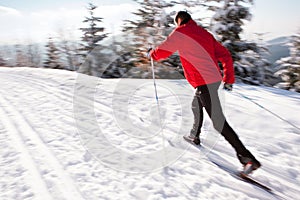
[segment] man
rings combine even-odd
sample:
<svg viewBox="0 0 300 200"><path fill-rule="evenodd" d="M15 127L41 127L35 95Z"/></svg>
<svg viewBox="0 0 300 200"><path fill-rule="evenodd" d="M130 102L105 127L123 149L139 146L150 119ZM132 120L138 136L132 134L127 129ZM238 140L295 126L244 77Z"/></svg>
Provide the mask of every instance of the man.
<svg viewBox="0 0 300 200"><path fill-rule="evenodd" d="M196 90L192 104L192 108L194 115L194 124L189 137L196 145L200 145L200 136L203 119L203 107L204 107L212 121L215 129L223 135L236 151L238 159L248 171L246 172L249 173L261 166L261 165L251 153L244 146L235 132L227 122L223 113L218 94L218 89L222 81L224 82L224 89L231 90L235 80L234 75L233 63L231 55L227 49L215 40L213 36L203 28L197 25L195 21L191 18L190 14L184 11L179 11L174 20L177 26L164 42L155 49L149 49L148 53L154 60L158 60L166 58L178 50L186 79ZM218 66L218 62L222 63L223 71L223 78Z"/></svg>

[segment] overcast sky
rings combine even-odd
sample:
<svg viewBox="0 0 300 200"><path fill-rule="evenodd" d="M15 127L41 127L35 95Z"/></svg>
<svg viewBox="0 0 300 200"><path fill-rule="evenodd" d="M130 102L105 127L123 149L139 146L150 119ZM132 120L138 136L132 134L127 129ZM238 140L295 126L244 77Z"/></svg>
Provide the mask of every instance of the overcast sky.
<svg viewBox="0 0 300 200"><path fill-rule="evenodd" d="M82 33L77 29L82 27L82 21L88 14L85 7L89 1L100 7L98 7L96 15L104 18L103 22L108 32L117 32L119 31L124 19L128 19L132 16L131 12L135 11L138 5L131 0L61 0L1 0L0 5L0 44L13 43L20 43L28 41L43 42L49 37L55 37L59 31L64 32L67 37L77 37ZM271 39L277 37L291 35L300 31L300 0L255 0L255 4L251 9L253 16L252 21L247 23L245 26L244 38L254 39L254 33L266 33L266 39Z"/></svg>

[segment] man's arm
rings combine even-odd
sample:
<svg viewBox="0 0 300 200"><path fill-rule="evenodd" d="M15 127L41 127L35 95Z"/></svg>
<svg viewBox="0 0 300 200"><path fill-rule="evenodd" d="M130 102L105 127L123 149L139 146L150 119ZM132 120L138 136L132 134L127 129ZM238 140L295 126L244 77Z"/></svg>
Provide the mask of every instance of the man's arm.
<svg viewBox="0 0 300 200"><path fill-rule="evenodd" d="M224 72L223 78L223 82L225 83L232 84L235 82L234 71L232 56L231 55L227 48L226 48L220 44L220 43L215 40L214 39L215 43L214 42L215 50L215 54L218 61L220 61L223 67L223 74Z"/></svg>
<svg viewBox="0 0 300 200"><path fill-rule="evenodd" d="M178 50L177 47L179 41L178 40L178 34L175 29L167 38L166 40L153 50L150 51L150 56L155 60L159 60L164 59L168 57L174 53L174 52Z"/></svg>

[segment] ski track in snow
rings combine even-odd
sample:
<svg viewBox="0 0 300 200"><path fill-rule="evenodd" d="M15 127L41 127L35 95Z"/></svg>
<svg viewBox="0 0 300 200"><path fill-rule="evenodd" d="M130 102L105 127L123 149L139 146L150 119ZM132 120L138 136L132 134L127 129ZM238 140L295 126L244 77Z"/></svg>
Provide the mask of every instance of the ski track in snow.
<svg viewBox="0 0 300 200"><path fill-rule="evenodd" d="M59 162L52 151L48 147L41 137L34 129L31 124L31 122L22 115L18 109L19 106L14 104L5 93L1 91L0 103L2 106L1 116L9 116L2 118L6 127L6 131L11 133L7 136L12 137L13 144L16 148L17 152L21 154L21 162L25 164L25 170L28 170L28 176L32 181L33 193L39 195L37 199L80 199L81 195L77 187L73 184L74 182L65 171L64 167ZM21 76L10 76L5 73L5 77L0 77L3 80L11 81L11 89L15 90L17 96L18 90L22 90L31 91L26 86L37 88L38 85L40 91L45 92L44 89L48 87L43 83L32 80L34 82L27 82L26 79ZM54 92L55 87L46 91L50 93ZM14 83L12 80L18 80L24 84ZM19 98L17 97L20 101L24 100L22 96ZM43 99L43 96L39 97ZM26 107L26 104L22 105Z"/></svg>
<svg viewBox="0 0 300 200"><path fill-rule="evenodd" d="M239 170L240 166L231 147L213 130L211 123L205 115L203 141L206 146L214 146L211 153L194 148L183 142L175 143L171 150L181 152L178 158L167 167L144 173L134 173L116 170L111 166L117 164L122 165L122 159L104 163L89 151L82 140L89 134L79 136L77 128L84 125L74 119L74 89L77 73L54 70L18 68L14 69L0 68L0 134L1 162L0 199L8 200L39 199L86 199L90 200L107 199L170 199L174 200L203 199L281 199L254 186L236 179L228 173L214 165L210 160L213 157L224 163L231 163ZM272 188L285 199L294 199L299 197L300 193L299 151L300 135L299 131L300 123L298 115L300 104L300 94L269 88L236 84L233 93L223 93L224 110L229 122L237 132L246 145L258 158L264 166L252 175L256 179ZM112 99L122 97L122 92L116 97L114 87L118 86L118 80L102 80L89 77L102 86L95 90L94 99L84 96L78 98L79 102L80 122L90 123L86 105L87 101L94 101L95 116L103 133L111 136L110 141L116 148L139 154L155 151L163 147L161 136L146 138L136 138L144 135L129 135L121 131L116 119L128 119L138 127L147 127L158 120L152 88L147 86L145 90L138 88L127 102L131 105L126 113L113 111ZM162 116L167 116L163 123L163 134L166 140L177 141L172 134L179 129L182 111L177 105L175 99L162 89L158 87ZM238 94L242 94L293 124L294 127ZM157 80L163 85L167 83L179 88L187 83L183 81L165 80ZM127 80L125 87L144 82L140 80ZM90 129L90 134L97 138L97 129ZM79 85L79 89L85 90L87 85ZM190 124L190 117L183 124ZM167 148L162 158L169 153ZM193 91L191 89L191 96L185 99L191 99ZM185 102L189 108L190 100ZM188 131L177 135L187 134ZM210 140L217 137L217 141ZM134 156L130 162L135 161ZM171 145L166 142L165 146Z"/></svg>

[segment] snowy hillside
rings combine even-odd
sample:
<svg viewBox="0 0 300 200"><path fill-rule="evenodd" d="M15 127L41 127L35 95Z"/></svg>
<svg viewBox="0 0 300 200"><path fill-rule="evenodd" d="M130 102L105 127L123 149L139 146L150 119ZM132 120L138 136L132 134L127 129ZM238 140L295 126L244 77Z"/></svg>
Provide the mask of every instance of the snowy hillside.
<svg viewBox="0 0 300 200"><path fill-rule="evenodd" d="M190 106L193 90L184 80L158 80L159 112L154 96L153 84L151 80L107 79L103 80L70 72L54 70L18 68L12 69L0 68L0 138L1 160L0 199L5 200L41 199L96 200L126 200L154 200L167 199L171 200L218 199L297 199L300 195L300 156L300 120L299 116L300 94L272 88L236 84L232 92L219 91L228 120L245 144L261 162L263 166L253 174L254 178L274 189L279 196L273 195L255 186L237 179L212 162L216 161L224 165L230 165L234 169L240 169L240 165L228 143L213 130L211 123L206 116L202 138L205 147L199 150L183 141L181 136L188 134L192 121Z"/></svg>

